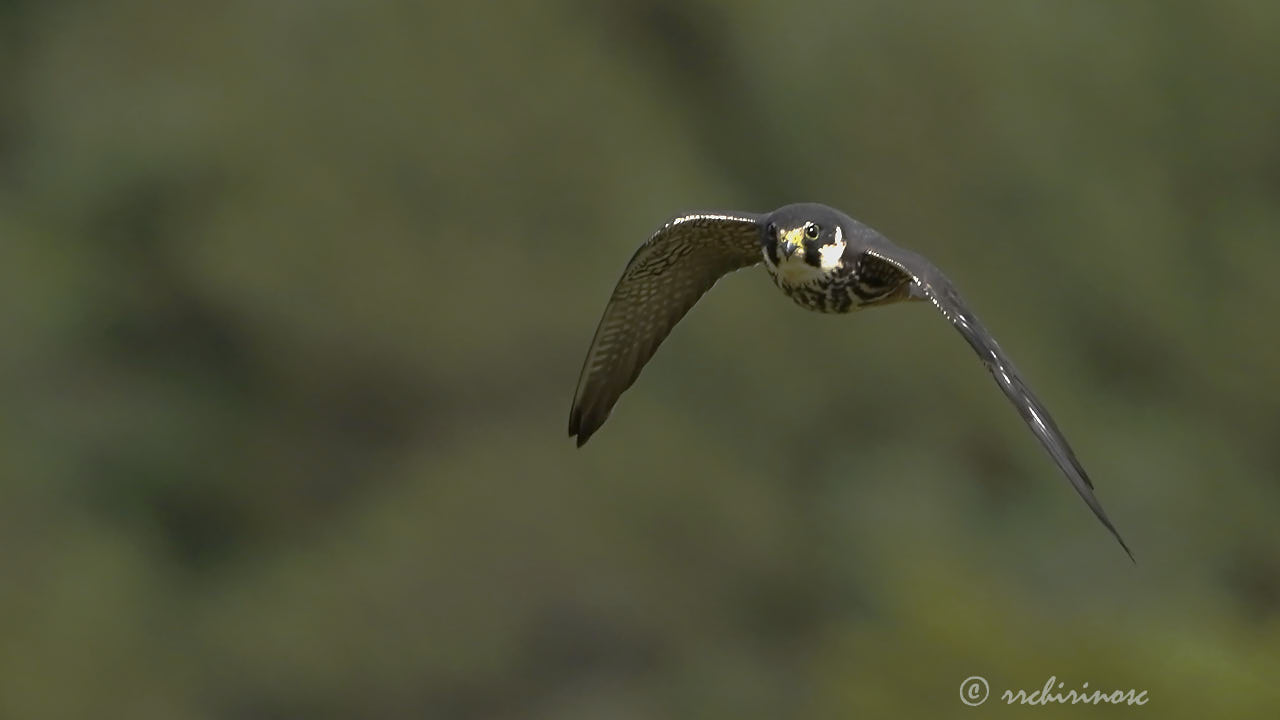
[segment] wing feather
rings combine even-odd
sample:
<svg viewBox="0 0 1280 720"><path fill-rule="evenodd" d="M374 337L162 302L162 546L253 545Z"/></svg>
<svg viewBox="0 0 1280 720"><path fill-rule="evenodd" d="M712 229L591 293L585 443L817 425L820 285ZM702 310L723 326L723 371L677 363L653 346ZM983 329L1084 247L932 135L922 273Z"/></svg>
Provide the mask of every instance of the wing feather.
<svg viewBox="0 0 1280 720"><path fill-rule="evenodd" d="M899 268L912 277L911 293L915 298L930 301L959 332L978 355L1004 393L1078 493L1101 522L1113 535L1132 560L1133 554L1105 512L1096 496L1090 479L1048 411L1025 383L1010 360L993 337L969 309L951 282L929 261L917 253L898 247L882 237L869 238L867 253Z"/></svg>
<svg viewBox="0 0 1280 720"><path fill-rule="evenodd" d="M737 213L733 214L693 214L672 219L639 248L626 267L606 307L586 357L577 386L569 422L569 432L581 447L603 423L622 393L631 386L668 333L706 291L725 274L762 262L760 215Z"/></svg>

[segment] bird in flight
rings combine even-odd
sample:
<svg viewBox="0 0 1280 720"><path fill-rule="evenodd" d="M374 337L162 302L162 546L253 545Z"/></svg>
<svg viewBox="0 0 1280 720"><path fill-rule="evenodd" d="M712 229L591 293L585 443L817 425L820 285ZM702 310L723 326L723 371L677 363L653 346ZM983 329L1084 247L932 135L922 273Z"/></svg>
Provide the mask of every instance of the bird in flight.
<svg viewBox="0 0 1280 720"><path fill-rule="evenodd" d="M951 282L927 258L893 244L877 231L826 205L804 203L784 206L771 213L696 213L674 218L659 229L631 258L606 307L582 367L570 414L568 433L581 447L602 425L623 392L629 388L672 328L707 290L726 274L763 262L777 287L805 309L838 314L901 301L927 300L949 321L976 352L1001 389L1081 497L1132 559L1133 555L1096 498L1091 481L1043 404L1037 399L993 337L969 309Z"/></svg>

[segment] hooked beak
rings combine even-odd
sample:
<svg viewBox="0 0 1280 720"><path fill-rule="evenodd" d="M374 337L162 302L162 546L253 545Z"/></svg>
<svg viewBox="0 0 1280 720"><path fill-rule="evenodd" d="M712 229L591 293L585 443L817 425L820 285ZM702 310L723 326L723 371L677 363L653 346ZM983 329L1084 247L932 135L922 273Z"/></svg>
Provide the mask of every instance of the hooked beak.
<svg viewBox="0 0 1280 720"><path fill-rule="evenodd" d="M797 228L780 233L778 244L779 250L785 258L789 259L798 251L802 250L803 228Z"/></svg>

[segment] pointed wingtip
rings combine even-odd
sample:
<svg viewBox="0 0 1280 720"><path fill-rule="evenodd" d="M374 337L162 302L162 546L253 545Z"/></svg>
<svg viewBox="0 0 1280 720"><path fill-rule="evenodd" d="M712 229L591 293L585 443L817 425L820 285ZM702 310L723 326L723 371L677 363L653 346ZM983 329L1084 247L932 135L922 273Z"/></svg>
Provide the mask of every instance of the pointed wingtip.
<svg viewBox="0 0 1280 720"><path fill-rule="evenodd" d="M1072 479L1072 483L1079 494L1096 517L1121 546L1132 563L1136 565L1136 559L1132 551L1120 533L1103 508L1100 502L1092 490L1092 486L1083 470L1076 464L1078 472L1074 478L1069 472L1068 477ZM1077 478L1082 481L1077 483Z"/></svg>
<svg viewBox="0 0 1280 720"><path fill-rule="evenodd" d="M1131 549L1110 520L1105 513L1101 511L1100 503L1095 510L1098 517L1121 546L1133 564L1136 565L1136 559Z"/></svg>
<svg viewBox="0 0 1280 720"><path fill-rule="evenodd" d="M579 424L570 435L576 437L576 447L581 448L594 433L598 426L593 427L589 425L586 426Z"/></svg>
<svg viewBox="0 0 1280 720"><path fill-rule="evenodd" d="M610 414L606 411L602 413L597 403L590 403L576 402L571 410L569 422L569 437L576 437L577 447L582 447L599 429Z"/></svg>
<svg viewBox="0 0 1280 720"><path fill-rule="evenodd" d="M1122 537L1118 533L1113 531L1116 538L1128 556L1132 564L1136 566L1136 559L1132 551Z"/></svg>
<svg viewBox="0 0 1280 720"><path fill-rule="evenodd" d="M580 425L581 411L576 401L571 408L568 425L568 434L570 438L578 434Z"/></svg>
<svg viewBox="0 0 1280 720"><path fill-rule="evenodd" d="M590 422L584 423L582 410L579 406L575 405L571 410L568 429L568 435L572 438L576 438L576 446L580 448L585 444L599 426L598 424L592 425Z"/></svg>

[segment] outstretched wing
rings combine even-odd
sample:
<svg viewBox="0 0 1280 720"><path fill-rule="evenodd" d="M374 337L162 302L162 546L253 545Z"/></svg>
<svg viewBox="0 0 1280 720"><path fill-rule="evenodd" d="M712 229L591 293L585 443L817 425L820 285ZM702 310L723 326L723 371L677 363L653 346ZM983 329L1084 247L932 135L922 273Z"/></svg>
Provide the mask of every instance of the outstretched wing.
<svg viewBox="0 0 1280 720"><path fill-rule="evenodd" d="M883 237L870 238L867 253L908 273L912 279L911 293L914 298L930 301L955 327L980 357L1001 389L1095 515L1119 542L1132 560L1133 554L1106 514L1094 493L1091 481L1049 413L1023 381L1012 363L988 331L968 308L950 281L928 260L916 253L896 246Z"/></svg>
<svg viewBox="0 0 1280 720"><path fill-rule="evenodd" d="M670 330L714 283L725 274L762 261L760 215L744 213L738 214L693 214L671 220L640 247L628 264L607 305L583 365L570 414L569 436L576 436L579 447L603 424L621 394L630 387Z"/></svg>

